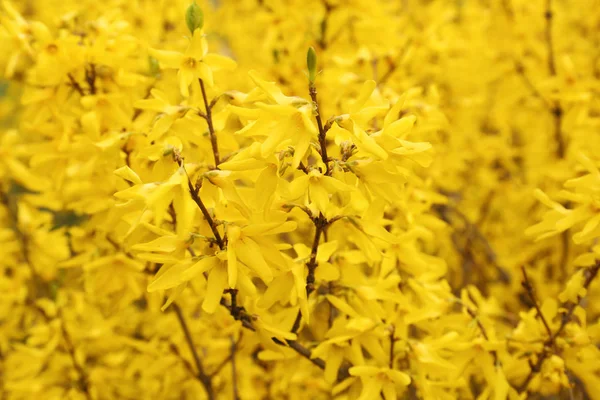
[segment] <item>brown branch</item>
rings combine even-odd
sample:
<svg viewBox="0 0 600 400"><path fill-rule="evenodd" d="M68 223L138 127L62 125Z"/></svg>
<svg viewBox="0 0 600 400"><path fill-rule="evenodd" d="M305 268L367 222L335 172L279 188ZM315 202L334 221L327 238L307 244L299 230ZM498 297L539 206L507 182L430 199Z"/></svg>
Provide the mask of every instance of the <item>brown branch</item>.
<svg viewBox="0 0 600 400"><path fill-rule="evenodd" d="M211 103L209 103L207 98L205 86L203 80L199 79L200 86L205 107L206 112L205 117L208 126L211 143L215 164L216 169L220 163L220 159L218 146L217 139L213 124L212 115L212 110Z"/></svg>
<svg viewBox="0 0 600 400"><path fill-rule="evenodd" d="M318 248L321 236L329 223L321 213L318 217L312 219L315 226L315 233L309 259L306 265L308 269L308 274L306 280L306 292L307 298L314 290L315 276L315 272L318 265L317 256ZM298 310L298 312L292 328L291 332L296 333L300 327L301 319L301 310Z"/></svg>
<svg viewBox="0 0 600 400"><path fill-rule="evenodd" d="M197 369L197 377L204 387L209 400L214 400L215 396L214 389L213 389L211 376L206 374L204 368L194 344L192 336L181 309L175 302L172 306L176 314L181 327L184 333L186 341L191 352Z"/></svg>
<svg viewBox="0 0 600 400"><path fill-rule="evenodd" d="M298 330L300 326L302 315L302 313L300 309L299 309L297 313L296 317L291 330L292 333L297 333Z"/></svg>
<svg viewBox="0 0 600 400"><path fill-rule="evenodd" d="M548 334L548 338L552 340L554 346L553 334L548 322L542 312L536 297L534 289L530 281L524 266L522 266L521 269L523 275L523 279L522 283L521 283L527 294L534 305L537 311L537 315L541 320Z"/></svg>
<svg viewBox="0 0 600 400"><path fill-rule="evenodd" d="M229 354L215 369L210 375L212 377L216 376L217 374L221 372L221 371L231 360L232 354Z"/></svg>
<svg viewBox="0 0 600 400"><path fill-rule="evenodd" d="M299 343L297 341L291 340L284 342L274 339L274 343L283 346L287 346L291 348L299 354L321 369L325 370L325 361L319 357L313 358L310 350ZM244 313L240 318L243 327L254 332L257 331L252 322L251 317ZM351 366L347 364L343 364L338 371L338 381L342 381L350 376L349 369ZM220 304L231 312L231 307L222 297Z"/></svg>
<svg viewBox="0 0 600 400"><path fill-rule="evenodd" d="M223 368L231 361L232 361L232 358L235 354L231 353L213 370L215 371L211 372L210 376L213 377L220 373ZM236 343L236 348L241 339L241 332L239 337ZM223 303L220 304L223 305Z"/></svg>
<svg viewBox="0 0 600 400"><path fill-rule="evenodd" d="M540 91L536 88L532 81L529 78L523 64L519 62L516 62L515 67L516 72L521 78L523 82L527 87L533 96L541 101L551 110L553 106L552 103L542 95Z"/></svg>
<svg viewBox="0 0 600 400"><path fill-rule="evenodd" d="M86 66L85 73L85 79L89 87L90 93L91 95L95 95L97 91L96 84L96 80L97 76L96 71L96 65L92 63L90 63L88 69Z"/></svg>
<svg viewBox="0 0 600 400"><path fill-rule="evenodd" d="M298 167L296 168L299 170L300 170L306 174L309 174L309 171L307 167L301 162L300 162Z"/></svg>
<svg viewBox="0 0 600 400"><path fill-rule="evenodd" d="M196 372L190 362L182 356L177 347L174 343L170 343L169 349L180 359L186 369L192 376L196 377Z"/></svg>
<svg viewBox="0 0 600 400"><path fill-rule="evenodd" d="M464 306L467 312L475 321L481 333L485 340L489 342L490 341L489 336L486 329L478 317L477 312L469 307L465 304ZM497 353L495 350L491 350L490 353L492 356L494 360L494 365L498 365L499 361Z"/></svg>
<svg viewBox="0 0 600 400"><path fill-rule="evenodd" d="M314 291L315 271L318 265L317 258L318 247L320 241L321 235L323 231L328 224L327 219L321 214L312 220L315 226L315 233L312 246L309 260L307 264L308 270L308 275L306 279L306 284L307 296Z"/></svg>
<svg viewBox="0 0 600 400"><path fill-rule="evenodd" d="M68 76L71 86L78 92L81 97L85 96L85 91L84 93L83 89L75 79L71 73L70 73L66 76Z"/></svg>
<svg viewBox="0 0 600 400"><path fill-rule="evenodd" d="M494 268L497 271L500 281L504 283L510 283L511 278L507 271L503 267L498 264L496 253L489 241L481 231L478 226L470 221L467 216L455 207L448 205L442 205L435 207L435 209L444 221L450 224L452 224L448 215L450 211L461 219L465 225L465 229L475 236L484 247L484 253L488 261Z"/></svg>
<svg viewBox="0 0 600 400"><path fill-rule="evenodd" d="M311 250L311 255L307 265L309 269L309 275L307 278L307 292L310 293L314 288L314 273L317 266L316 257L321 234L326 227L328 222L322 214L312 220L316 227L315 236ZM225 249L225 244L217 229L216 223L206 208L199 195L199 184L194 188L188 175L188 187L194 201L201 210L211 229L218 245L221 250ZM179 317L183 317L179 308L175 302L173 305L177 314L193 354L200 375L200 378L206 389L209 399L214 399L208 389L212 390L211 381L211 376L207 375L202 368L202 365L193 345L192 339L184 319ZM241 321L244 328L252 331L256 331L251 318L246 312L243 307L237 307L236 300L237 291L230 291L232 304L227 304L224 298L221 298L220 304L229 310L230 314L237 320ZM324 370L325 368L325 361L320 358L313 358L310 350L295 341L282 342L278 340L273 341L279 345L288 346L315 365ZM346 379L350 376L349 371L350 366L346 363L339 368L338 373L338 381L342 381ZM183 161L181 157L176 154L175 159L179 166L183 166Z"/></svg>
<svg viewBox="0 0 600 400"><path fill-rule="evenodd" d="M530 362L530 372L522 383L517 389L520 392L527 389L528 385L534 377L536 373L540 372L543 363L552 353L547 349L555 343L556 343L555 339L559 336L571 320L577 306L579 306L584 296L578 296L577 301L568 305L567 311L563 316L559 327L544 343L544 349L538 356L536 363ZM595 265L587 269L586 273L586 278L582 287L587 291L594 279L598 274L600 270L600 261L597 261Z"/></svg>
<svg viewBox="0 0 600 400"><path fill-rule="evenodd" d="M77 372L79 376L78 383L79 387L84 394L87 400L91 400L92 398L90 390L90 385L89 378L83 366L81 366L77 360L75 353L75 348L68 332L65 325L65 321L59 308L57 311L57 315L61 321L60 322L61 331L65 344L65 346L70 357L74 368ZM43 311L42 314L46 317L45 313Z"/></svg>
<svg viewBox="0 0 600 400"><path fill-rule="evenodd" d="M394 335L395 328L392 324L391 328L390 337L390 344L389 363L389 367L390 369L394 369L394 358L395 342L399 339L396 339Z"/></svg>
<svg viewBox="0 0 600 400"><path fill-rule="evenodd" d="M202 384L207 394L209 400L215 400L215 395L212 383L212 375L208 375L205 370L194 344L193 339L184 315L178 304L174 302L172 307L176 314L178 320L183 332L187 343L194 360L197 371L197 375L192 372ZM177 218L175 210L172 203L169 205L169 211L171 214L173 226L177 226ZM186 368L191 371L191 367L187 361L179 353L176 346L172 345L172 349L183 361ZM177 153L175 157L180 167L183 165L183 161ZM196 254L191 247L187 248L193 258ZM188 185L192 185L191 184L188 176Z"/></svg>
<svg viewBox="0 0 600 400"><path fill-rule="evenodd" d="M325 175L331 175L331 170L329 164L329 160L327 154L326 131L324 127L321 119L319 105L317 99L317 91L315 86L312 81L309 85L309 93L312 101L315 112L315 118L317 122L319 131L318 139L319 141L321 158L326 167Z"/></svg>
<svg viewBox="0 0 600 400"><path fill-rule="evenodd" d="M208 223L215 238L217 244L222 251L226 247L223 239L220 234L216 223L210 214L208 210L199 196L199 192L200 188L198 184L194 187L191 182L191 181L188 175L188 186L191 196L193 200L197 205L200 209L205 219Z"/></svg>

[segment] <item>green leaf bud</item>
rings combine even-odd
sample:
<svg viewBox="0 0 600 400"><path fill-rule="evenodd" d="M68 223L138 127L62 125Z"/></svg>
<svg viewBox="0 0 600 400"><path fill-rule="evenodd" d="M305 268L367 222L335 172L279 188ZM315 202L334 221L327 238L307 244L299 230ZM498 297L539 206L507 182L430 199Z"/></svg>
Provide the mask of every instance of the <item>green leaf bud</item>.
<svg viewBox="0 0 600 400"><path fill-rule="evenodd" d="M201 29L204 24L204 17L202 9L194 2L187 8L185 17L188 28L192 34L193 34L196 29Z"/></svg>
<svg viewBox="0 0 600 400"><path fill-rule="evenodd" d="M308 50L307 55L307 65L309 76L309 81L311 84L315 82L316 74L317 58L315 49L311 46Z"/></svg>

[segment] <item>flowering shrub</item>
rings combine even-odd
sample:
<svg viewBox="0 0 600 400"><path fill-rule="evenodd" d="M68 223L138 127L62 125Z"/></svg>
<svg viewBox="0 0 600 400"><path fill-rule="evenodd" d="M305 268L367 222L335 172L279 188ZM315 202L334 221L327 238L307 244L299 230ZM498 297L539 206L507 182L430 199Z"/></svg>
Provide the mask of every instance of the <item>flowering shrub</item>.
<svg viewBox="0 0 600 400"><path fill-rule="evenodd" d="M596 55L600 17L595 0L581 0L576 8L557 0L440 1L222 0L217 2L92 0L64 1L3 1L0 16L0 179L0 392L5 399L408 399L600 398L600 278L600 143L598 139L600 58Z"/></svg>

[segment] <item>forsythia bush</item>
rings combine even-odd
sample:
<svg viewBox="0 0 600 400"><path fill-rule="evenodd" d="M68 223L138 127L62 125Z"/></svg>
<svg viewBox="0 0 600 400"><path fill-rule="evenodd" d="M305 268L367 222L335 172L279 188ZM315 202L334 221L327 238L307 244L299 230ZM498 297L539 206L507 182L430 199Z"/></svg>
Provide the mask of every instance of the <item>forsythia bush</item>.
<svg viewBox="0 0 600 400"><path fill-rule="evenodd" d="M1 399L600 399L600 70L600 3L596 0L467 0L220 0L192 3L188 0L13 0L0 3L0 394Z"/></svg>

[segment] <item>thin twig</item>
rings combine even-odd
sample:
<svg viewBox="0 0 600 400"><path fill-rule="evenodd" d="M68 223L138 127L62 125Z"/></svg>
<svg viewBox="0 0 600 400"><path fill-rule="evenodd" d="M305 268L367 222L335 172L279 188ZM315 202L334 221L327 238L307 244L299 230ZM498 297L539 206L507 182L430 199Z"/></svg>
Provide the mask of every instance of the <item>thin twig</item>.
<svg viewBox="0 0 600 400"><path fill-rule="evenodd" d="M208 223L215 238L217 244L222 251L225 247L225 243L219 232L217 225L204 204L199 195L199 187L194 188L188 176L188 186L191 196L193 200L197 205L200 209L205 219Z"/></svg>
<svg viewBox="0 0 600 400"><path fill-rule="evenodd" d="M394 369L394 357L395 343L397 340L394 335L395 328L392 324L391 328L390 337L390 344L389 363L389 367L390 369Z"/></svg>
<svg viewBox="0 0 600 400"><path fill-rule="evenodd" d="M220 163L220 159L218 146L217 139L213 124L212 115L212 110L211 103L209 103L207 98L205 86L203 80L199 79L200 86L205 107L206 112L205 117L208 126L211 143L215 164L216 169Z"/></svg>
<svg viewBox="0 0 600 400"><path fill-rule="evenodd" d="M170 349L182 362L187 371L195 378L197 374L190 362L181 355L177 347L174 343L170 343L169 349L170 347Z"/></svg>
<svg viewBox="0 0 600 400"><path fill-rule="evenodd" d="M325 361L318 357L312 357L312 352L307 348L296 341L290 340L284 342L277 340L272 340L277 344L283 346L287 346L291 348L299 354L321 369L325 370ZM243 314L240 319L244 328L254 332L256 331L251 319L247 314ZM338 381L340 382L349 377L349 369L351 366L347 364L343 364L338 371ZM226 308L231 312L231 306L227 304L222 297L220 304Z"/></svg>
<svg viewBox="0 0 600 400"><path fill-rule="evenodd" d="M292 333L297 333L300 326L302 315L301 309L299 309L296 315L296 317L291 330Z"/></svg>
<svg viewBox="0 0 600 400"><path fill-rule="evenodd" d="M181 309L175 302L172 306L176 314L181 327L184 333L186 341L191 352L198 372L197 377L204 387L209 400L215 400L215 394L213 389L211 376L206 373L203 365L194 344L192 336Z"/></svg>
<svg viewBox="0 0 600 400"><path fill-rule="evenodd" d="M477 314L477 312L466 305L464 305L465 308L467 312L473 319L476 323L481 333L485 340L489 342L490 341L489 336L486 329L483 325ZM497 353L495 350L491 350L490 353L492 356L494 360L494 365L498 365L499 361Z"/></svg>
<svg viewBox="0 0 600 400"><path fill-rule="evenodd" d="M67 352L69 355L74 368L77 372L79 376L78 383L81 390L85 395L86 399L91 400L92 398L90 390L90 385L89 378L84 367L80 365L76 358L75 349L71 338L67 330L65 325L65 321L59 308L57 310L57 315L60 319L60 323L61 331ZM41 314L45 316L45 312Z"/></svg>
<svg viewBox="0 0 600 400"><path fill-rule="evenodd" d="M71 86L78 92L81 97L85 96L85 92L84 92L82 87L81 86L75 79L71 73L70 73L66 76L68 76Z"/></svg>
<svg viewBox="0 0 600 400"><path fill-rule="evenodd" d="M296 168L299 170L300 170L306 174L309 174L309 171L307 167L301 162L300 162L298 167Z"/></svg>
<svg viewBox="0 0 600 400"><path fill-rule="evenodd" d="M466 230L475 236L484 247L484 253L488 261L494 268L498 272L498 276L501 282L510 284L511 278L507 271L498 264L496 253L489 241L481 231L478 226L470 221L467 216L455 207L448 205L441 205L436 207L436 208L441 216L446 222L451 223L450 219L448 217L448 212L452 212L462 220L465 225Z"/></svg>
<svg viewBox="0 0 600 400"><path fill-rule="evenodd" d="M562 332L571 320L576 308L579 306L584 296L578 296L577 301L568 305L567 311L563 316L559 328L544 342L544 346L542 352L538 354L536 363L530 362L530 372L517 390L520 392L526 390L529 384L534 377L536 373L540 372L544 361L552 354L548 349L554 343L556 343L556 339ZM587 291L594 279L598 274L600 270L600 261L597 261L595 265L587 269L587 275L583 285L583 288Z"/></svg>
<svg viewBox="0 0 600 400"><path fill-rule="evenodd" d="M536 309L538 317L540 318L547 332L549 338L553 340L553 334L548 322L543 314L535 295L534 289L528 276L526 270L526 268L522 265L521 269L523 277L522 285L530 299L534 305Z"/></svg>
<svg viewBox="0 0 600 400"><path fill-rule="evenodd" d="M521 78L523 82L527 87L533 96L541 101L551 110L553 106L552 103L546 98L540 92L529 78L523 64L518 61L515 65L515 69L517 73Z"/></svg>
<svg viewBox="0 0 600 400"><path fill-rule="evenodd" d="M94 63L90 63L88 69L86 66L85 73L85 78L87 83L89 87L90 93L91 95L95 95L97 91L96 84L96 76L97 78L96 70L96 66Z"/></svg>
<svg viewBox="0 0 600 400"><path fill-rule="evenodd" d="M321 236L325 227L329 224L325 217L322 214L313 220L315 227L315 233L312 246L309 260L307 264L308 270L308 275L306 279L306 284L307 296L314 291L315 273L318 264L317 260L317 256L318 248Z"/></svg>
<svg viewBox="0 0 600 400"><path fill-rule="evenodd" d="M325 175L330 175L331 171L329 165L327 153L326 133L321 119L319 105L317 99L317 91L315 85L311 82L309 85L309 93L312 100L315 113L315 118L317 122L318 126L319 132L318 138L320 147L320 153L322 161L326 167Z"/></svg>
<svg viewBox="0 0 600 400"><path fill-rule="evenodd" d="M199 195L199 187L194 188L188 175L188 187L193 199L201 210L211 229L218 245L221 250L225 249L225 244L217 229L216 224L206 208ZM232 295L232 305L226 303L225 299L221 297L220 304L229 310L230 314L236 319L241 321L244 328L252 331L256 331L251 318L242 307L237 306L235 295ZM324 228L327 226L327 220L321 215L313 220L316 227L315 237L309 261L309 276L312 276L312 282L314 283L314 271L317 265L316 259L319 240ZM289 341L283 342L275 340L273 341L279 345L288 346L320 368L325 370L325 361L319 358L313 358L310 350L295 341ZM344 363L338 371L338 381L342 381L350 376L349 371L350 365ZM184 319L179 319L189 344L193 348L193 343ZM202 382L213 390L210 381L211 376L206 374L202 368L202 375L206 380ZM201 366L200 360L194 348L193 353L196 364ZM175 310L179 316L182 313L178 306L174 303ZM183 164L181 157L177 156L176 160L181 167ZM307 292L309 287L307 282ZM309 282L308 276L306 281Z"/></svg>
<svg viewBox="0 0 600 400"><path fill-rule="evenodd" d="M315 272L318 265L317 258L318 247L322 233L329 223L321 213L318 217L312 219L315 226L315 234L313 239L313 243L311 247L311 252L307 264L308 272L306 280L306 294L308 298L315 288L314 286L315 280ZM302 314L300 309L298 312L292 328L291 332L296 333L300 326Z"/></svg>

